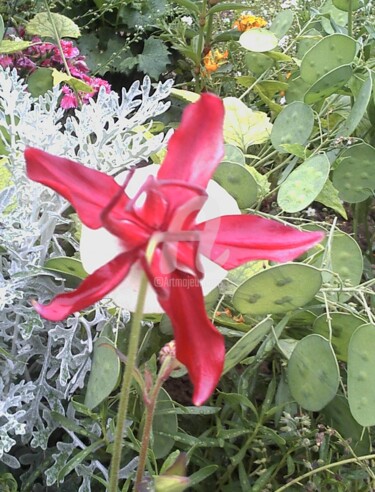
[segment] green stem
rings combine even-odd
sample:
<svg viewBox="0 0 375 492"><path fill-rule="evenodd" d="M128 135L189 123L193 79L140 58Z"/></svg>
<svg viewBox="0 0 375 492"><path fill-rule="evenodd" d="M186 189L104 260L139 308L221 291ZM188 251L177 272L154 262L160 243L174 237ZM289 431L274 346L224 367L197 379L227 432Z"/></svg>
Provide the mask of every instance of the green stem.
<svg viewBox="0 0 375 492"><path fill-rule="evenodd" d="M295 484L299 484L300 481L311 476L338 466L342 466L346 464L355 463L367 460L375 459L375 454L370 454L368 455L351 458L333 463L328 464L315 469L308 472L292 480L285 485L277 489L275 492L282 492L287 489L291 486Z"/></svg>
<svg viewBox="0 0 375 492"><path fill-rule="evenodd" d="M66 58L63 51L59 34L56 28L56 26L51 14L48 4L48 0L45 0L45 6L47 11L48 17L54 32L54 36L56 43L57 43L61 58L63 62L64 68L66 72L69 77L72 77ZM73 87L73 90L80 108L82 105L82 101L81 97L79 93L75 87Z"/></svg>
<svg viewBox="0 0 375 492"><path fill-rule="evenodd" d="M47 13L49 20L54 32L54 37L59 49L60 55L64 65L64 67L68 76L71 76L70 70L65 57L62 47L59 34L57 30L50 11L47 0L44 1Z"/></svg>
<svg viewBox="0 0 375 492"><path fill-rule="evenodd" d="M205 45L211 47L211 40L213 28L213 20L214 14L210 13L210 10L208 10L207 19L206 36Z"/></svg>
<svg viewBox="0 0 375 492"><path fill-rule="evenodd" d="M348 36L352 37L353 31L353 7L352 0L349 0L348 5Z"/></svg>
<svg viewBox="0 0 375 492"><path fill-rule="evenodd" d="M204 35L206 23L207 5L207 0L202 0L202 9L199 16L199 26L200 26L198 38L197 49L197 59L199 59L199 63L195 68L195 74L196 80L195 87L195 91L199 93L201 92L201 73L200 75L201 66L202 54L204 46Z"/></svg>
<svg viewBox="0 0 375 492"><path fill-rule="evenodd" d="M109 487L108 492L118 492L118 478L121 461L121 457L123 442L123 435L128 408L130 391L138 348L141 329L141 324L143 313L143 309L147 292L148 281L145 273L142 272L140 287L136 308L132 323L128 350L127 361L124 372L120 396L120 400L117 415L117 422L114 440L114 444L110 470Z"/></svg>
<svg viewBox="0 0 375 492"><path fill-rule="evenodd" d="M145 400L146 410L145 423L142 436L142 440L134 489L136 492L141 484L146 464L148 448L152 430L152 426L159 393L163 384L169 377L172 371L179 366L175 358L168 356L163 363L161 367L150 398L146 396Z"/></svg>

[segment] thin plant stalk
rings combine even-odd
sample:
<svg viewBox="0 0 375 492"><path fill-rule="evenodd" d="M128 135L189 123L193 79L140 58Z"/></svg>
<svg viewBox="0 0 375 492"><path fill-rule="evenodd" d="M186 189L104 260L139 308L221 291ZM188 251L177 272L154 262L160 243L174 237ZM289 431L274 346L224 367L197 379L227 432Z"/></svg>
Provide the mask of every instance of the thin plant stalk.
<svg viewBox="0 0 375 492"><path fill-rule="evenodd" d="M145 394L145 404L146 408L145 421L142 437L141 446L134 489L137 491L141 483L146 465L148 448L152 430L152 426L159 393L163 384L168 378L175 367L175 358L167 357L160 370L150 397Z"/></svg>
<svg viewBox="0 0 375 492"><path fill-rule="evenodd" d="M137 303L132 323L127 357L127 361L123 375L118 412L117 413L117 422L114 440L113 451L110 469L109 486L108 492L118 492L119 470L120 470L122 449L123 445L123 436L128 409L130 392L138 349L144 305L147 292L148 281L145 273L142 271L142 275Z"/></svg>

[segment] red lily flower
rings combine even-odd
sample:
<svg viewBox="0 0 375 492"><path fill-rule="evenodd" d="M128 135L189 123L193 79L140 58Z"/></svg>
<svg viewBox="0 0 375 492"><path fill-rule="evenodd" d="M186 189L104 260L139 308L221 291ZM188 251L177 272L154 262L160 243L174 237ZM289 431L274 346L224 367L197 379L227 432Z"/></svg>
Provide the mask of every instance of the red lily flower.
<svg viewBox="0 0 375 492"><path fill-rule="evenodd" d="M37 310L46 319L57 321L96 302L109 294L122 306L127 307L126 277L138 281L140 268L145 271L153 288L148 290L155 296L150 312L162 309L170 316L174 331L177 359L186 366L194 386L193 402L199 406L211 395L221 375L225 353L223 337L208 319L205 310L201 280L207 292L220 282L227 270L249 261L259 259L278 261L292 260L322 239L321 232L302 232L274 221L251 215L241 215L232 198L221 188L210 180L223 155L223 140L222 131L224 112L222 101L214 95L204 94L197 103L188 106L184 112L181 125L169 141L167 156L155 175L155 166L147 167L125 175L125 183L119 184L112 177L64 158L54 156L32 147L25 151L28 177L33 180L48 186L70 201L84 225L81 252L84 266L90 274L76 290L56 296L49 305L34 304ZM216 210L209 209L205 217L199 212L208 204L206 186L210 196L210 190L220 190ZM229 205L230 215L219 216L222 201ZM138 187L136 177L149 174L143 185ZM130 287L129 296L134 297Z"/></svg>

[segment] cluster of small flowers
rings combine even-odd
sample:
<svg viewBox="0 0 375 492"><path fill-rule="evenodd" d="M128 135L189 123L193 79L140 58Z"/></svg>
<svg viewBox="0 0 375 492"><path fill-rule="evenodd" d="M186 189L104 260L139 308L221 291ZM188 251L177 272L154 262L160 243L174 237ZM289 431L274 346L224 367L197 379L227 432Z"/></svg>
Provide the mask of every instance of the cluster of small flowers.
<svg viewBox="0 0 375 492"><path fill-rule="evenodd" d="M264 18L256 16L253 15L248 13L245 13L240 16L240 18L235 21L233 25L233 28L237 28L240 32L245 32L251 29L264 27L267 25L267 21Z"/></svg>
<svg viewBox="0 0 375 492"><path fill-rule="evenodd" d="M31 41L33 43L27 49L10 54L0 54L0 66L4 68L16 69L18 74L22 77L27 79L38 67L50 68L54 68L58 70L65 70L65 65L58 46L54 43L42 41L40 37L34 36ZM103 86L108 94L111 89L110 83L100 78L88 75L89 69L85 61L85 56L80 54L79 49L74 45L72 41L60 40L61 46L66 65L69 69L70 75L84 82L93 89L91 92L79 92L79 98L82 103L87 103L99 90ZM77 96L71 88L66 84L62 87L63 95L60 105L64 109L76 108L79 104ZM26 32L22 31L17 35L23 37Z"/></svg>
<svg viewBox="0 0 375 492"><path fill-rule="evenodd" d="M222 65L227 61L229 55L228 50L222 52L217 49L215 50L211 50L205 55L203 59L204 69L203 75L209 75L214 72Z"/></svg>

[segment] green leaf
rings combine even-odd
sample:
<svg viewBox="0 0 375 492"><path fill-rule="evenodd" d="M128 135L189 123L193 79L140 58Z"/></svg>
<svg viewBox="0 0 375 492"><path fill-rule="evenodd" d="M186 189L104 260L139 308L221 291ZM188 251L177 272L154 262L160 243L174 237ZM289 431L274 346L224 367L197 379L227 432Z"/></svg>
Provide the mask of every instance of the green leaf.
<svg viewBox="0 0 375 492"><path fill-rule="evenodd" d="M341 395L337 395L321 412L324 417L326 422L334 429L338 431L343 438L348 440L351 444L350 445L356 455L360 456L368 454L371 452L371 441L369 429L365 429L351 416L349 405L347 399Z"/></svg>
<svg viewBox="0 0 375 492"><path fill-rule="evenodd" d="M169 62L169 52L162 40L152 36L145 40L143 52L138 57L138 66L140 70L147 74L152 78L156 80L165 71L167 66Z"/></svg>
<svg viewBox="0 0 375 492"><path fill-rule="evenodd" d="M190 0L174 0L174 4L175 3L187 9L189 12L199 14L200 11L198 5L192 1Z"/></svg>
<svg viewBox="0 0 375 492"><path fill-rule="evenodd" d="M256 348L256 346L260 344L269 333L273 326L273 320L268 318L267 318L254 327L239 340L227 353L225 359L225 363L223 373L224 374L234 367L250 354L250 352Z"/></svg>
<svg viewBox="0 0 375 492"><path fill-rule="evenodd" d="M348 399L351 412L356 421L361 425L365 427L375 426L375 388L373 376L375 369L375 359L373 355L375 350L375 324L364 324L356 329L351 338L348 350Z"/></svg>
<svg viewBox="0 0 375 492"><path fill-rule="evenodd" d="M217 465L209 465L202 468L198 471L194 473L189 477L190 479L190 486L192 487L204 480L211 475L216 472L216 470L220 467Z"/></svg>
<svg viewBox="0 0 375 492"><path fill-rule="evenodd" d="M323 188L329 174L330 168L330 162L325 154L319 154L309 158L291 173L280 186L277 198L279 206L285 211L289 213L293 213L301 211L314 201Z"/></svg>
<svg viewBox="0 0 375 492"><path fill-rule="evenodd" d="M65 279L67 287L75 288L79 285L80 281L87 277L87 274L82 265L81 261L75 258L69 257L55 257L48 260L45 264L43 268L50 271L54 272L59 277Z"/></svg>
<svg viewBox="0 0 375 492"><path fill-rule="evenodd" d="M186 90L180 89L172 88L171 93L173 95L178 99L179 99L185 102L192 103L198 101L200 97L200 95L194 92Z"/></svg>
<svg viewBox="0 0 375 492"><path fill-rule="evenodd" d="M305 145L310 137L314 124L314 114L312 109L307 105L299 101L295 101L285 107L277 117L274 123L271 134L271 141L274 148L280 152L284 152L283 144L296 144Z"/></svg>
<svg viewBox="0 0 375 492"><path fill-rule="evenodd" d="M344 65L336 68L324 75L319 79L309 88L304 97L304 102L310 105L327 97L337 92L344 87L351 77L353 72L352 65Z"/></svg>
<svg viewBox="0 0 375 492"><path fill-rule="evenodd" d="M3 19L1 15L0 16L0 42L1 42L4 36L5 29Z"/></svg>
<svg viewBox="0 0 375 492"><path fill-rule="evenodd" d="M79 27L69 18L61 14L42 12L35 15L36 16L26 24L26 30L27 34L50 38L56 40L67 37L70 38L78 38L80 35Z"/></svg>
<svg viewBox="0 0 375 492"><path fill-rule="evenodd" d="M224 138L226 143L234 145L240 148L246 153L248 146L263 143L268 139L271 132L272 126L266 113L255 111L249 108L241 101L234 97L226 97L224 100L225 111L224 130Z"/></svg>
<svg viewBox="0 0 375 492"><path fill-rule="evenodd" d="M57 478L57 483L63 480L65 476L72 472L79 465L91 454L95 455L96 451L105 445L105 440L99 440L88 446L80 451L76 453L72 459L71 459L59 470Z"/></svg>
<svg viewBox="0 0 375 492"><path fill-rule="evenodd" d="M251 207L257 201L258 193L257 183L252 175L246 167L240 164L233 162L224 161L220 163L215 172L213 179L217 182L237 201L239 208L243 209Z"/></svg>
<svg viewBox="0 0 375 492"><path fill-rule="evenodd" d="M305 159L306 157L306 149L303 145L296 143L294 144L281 144L280 147L281 147L287 152L300 158L301 159Z"/></svg>
<svg viewBox="0 0 375 492"><path fill-rule="evenodd" d="M278 39L275 34L268 30L263 28L255 28L247 31L243 33L240 37L239 42L241 46L250 51L257 52L267 52L272 50L278 46Z"/></svg>
<svg viewBox="0 0 375 492"><path fill-rule="evenodd" d="M327 247L328 238L325 238L320 244L309 250L308 256L313 256L309 261L310 264L319 268L323 267L322 275L324 284L328 287L339 289L343 286L355 286L359 284L361 280L363 272L363 259L361 250L358 244L353 237L341 231L336 231L329 242L329 247ZM337 291L339 292L327 292L327 297L336 301L344 302L351 297L352 293ZM326 258L321 255L315 255L323 246L326 251ZM312 230L308 226L303 229Z"/></svg>
<svg viewBox="0 0 375 492"><path fill-rule="evenodd" d="M339 197L339 191L333 186L332 182L328 179L325 183L323 188L314 201L321 203L327 207L331 208L337 212L347 221L347 214L342 202Z"/></svg>
<svg viewBox="0 0 375 492"><path fill-rule="evenodd" d="M361 88L353 106L347 118L343 124L338 130L337 135L347 137L351 135L357 128L366 112L369 103L372 95L373 85L371 76L368 76Z"/></svg>
<svg viewBox="0 0 375 492"><path fill-rule="evenodd" d="M175 443L173 437L166 436L167 431L171 436L178 431L178 425L177 416L173 409L175 409L173 401L167 392L162 387L158 396L154 418L152 427L154 439L152 448L156 459L164 458L172 449Z"/></svg>
<svg viewBox="0 0 375 492"><path fill-rule="evenodd" d="M75 421L55 411L52 411L51 414L53 421L66 430L71 431L79 435L81 435L87 438L96 439L97 435L89 431L82 425L77 424ZM90 414L93 415L95 414Z"/></svg>
<svg viewBox="0 0 375 492"><path fill-rule="evenodd" d="M52 69L43 67L38 67L28 78L27 85L28 83L28 88L33 97L37 98L38 97L45 94L47 91L52 89L53 87Z"/></svg>
<svg viewBox="0 0 375 492"><path fill-rule="evenodd" d="M75 90L84 92L89 93L93 91L93 88L89 85L81 80L75 77L67 75L67 74L56 69L52 69L53 84L54 86L63 83L67 84Z"/></svg>
<svg viewBox="0 0 375 492"><path fill-rule="evenodd" d="M218 3L212 7L208 10L208 14L212 14L224 11L235 10L245 10L249 7L247 5L236 3Z"/></svg>
<svg viewBox="0 0 375 492"><path fill-rule="evenodd" d="M269 51L265 53L266 56L276 61L287 62L293 62L293 58L286 54L278 51Z"/></svg>
<svg viewBox="0 0 375 492"><path fill-rule="evenodd" d="M347 12L351 9L353 11L354 11L358 10L361 6L360 0L351 0L353 1L347 0L332 0L333 5L340 10Z"/></svg>
<svg viewBox="0 0 375 492"><path fill-rule="evenodd" d="M249 70L254 74L258 76L262 74L272 67L275 62L263 53L248 52L245 56L245 62ZM256 80L252 78L253 79L249 86ZM238 77L237 80L238 80L242 77Z"/></svg>
<svg viewBox="0 0 375 492"><path fill-rule="evenodd" d="M0 43L0 54L10 54L19 51L21 51L27 48L32 45L32 43L28 41L18 41L6 40L2 40Z"/></svg>
<svg viewBox="0 0 375 492"><path fill-rule="evenodd" d="M337 359L342 361L347 362L348 358L348 348L351 337L356 328L365 323L364 319L352 314L337 312L329 312L329 319L325 313L316 318L313 325L313 332L319 334L330 340L336 355Z"/></svg>
<svg viewBox="0 0 375 492"><path fill-rule="evenodd" d="M136 28L136 26L140 26L144 27L146 31L150 29L150 26L154 25L158 20L161 17L167 13L168 4L167 0L147 0L147 1L137 3L135 2L121 2L122 5L118 12L118 21L120 18L128 28Z"/></svg>
<svg viewBox="0 0 375 492"><path fill-rule="evenodd" d="M319 411L331 401L336 395L340 380L338 364L331 345L322 335L312 334L307 336L298 342L288 362L288 383L292 394L295 399L304 409L312 411Z"/></svg>
<svg viewBox="0 0 375 492"><path fill-rule="evenodd" d="M105 337L99 337L96 341L94 347L94 353L92 365L87 387L84 404L91 410L101 403L114 389L117 385L120 369L120 362L113 345L112 341Z"/></svg>
<svg viewBox="0 0 375 492"><path fill-rule="evenodd" d="M375 155L375 148L365 143L360 143L344 150L340 157L340 163L333 173L333 184L339 191L339 197L343 200L349 203L358 203L363 201L372 195L375 189L375 169L374 165Z"/></svg>
<svg viewBox="0 0 375 492"><path fill-rule="evenodd" d="M2 473L0 476L0 488L1 492L17 492L18 490L17 482L11 473Z"/></svg>
<svg viewBox="0 0 375 492"><path fill-rule="evenodd" d="M349 65L353 62L357 49L357 42L352 38L342 34L333 34L322 39L309 50L307 51L302 60L300 69L302 79L308 83L313 84L326 75L334 70L344 66Z"/></svg>
<svg viewBox="0 0 375 492"><path fill-rule="evenodd" d="M270 29L277 37L279 39L286 35L290 28L293 22L294 16L294 12L290 9L280 11L272 21Z"/></svg>
<svg viewBox="0 0 375 492"><path fill-rule="evenodd" d="M241 284L234 293L232 301L233 305L240 313L253 315L276 314L293 311L303 306L312 300L319 290L322 284L322 276L320 271L313 267L300 263L287 263L281 265L273 266L256 274Z"/></svg>

